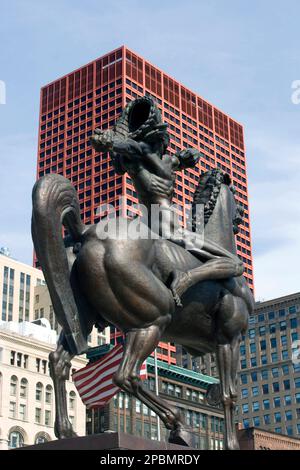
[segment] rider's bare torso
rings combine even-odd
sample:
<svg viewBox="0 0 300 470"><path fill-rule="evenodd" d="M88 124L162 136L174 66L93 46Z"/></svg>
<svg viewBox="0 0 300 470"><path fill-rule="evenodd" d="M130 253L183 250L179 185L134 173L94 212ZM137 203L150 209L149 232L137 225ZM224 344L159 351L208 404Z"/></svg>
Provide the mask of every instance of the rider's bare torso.
<svg viewBox="0 0 300 470"><path fill-rule="evenodd" d="M140 202L150 210L152 204L157 204L163 207L170 207L173 198L176 173L178 169L179 163L178 157L173 155L165 154L160 157L153 151L149 145L143 143L139 143L139 153L135 153L136 147L135 145L132 153L129 158L128 155L120 155L121 159L121 164L132 179ZM117 149L121 150L121 144L119 144Z"/></svg>

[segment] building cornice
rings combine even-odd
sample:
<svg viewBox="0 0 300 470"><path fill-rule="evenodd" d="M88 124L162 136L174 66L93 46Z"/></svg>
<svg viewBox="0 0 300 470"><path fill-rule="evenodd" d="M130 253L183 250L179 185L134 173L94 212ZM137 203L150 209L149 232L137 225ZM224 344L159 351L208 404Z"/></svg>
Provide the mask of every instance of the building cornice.
<svg viewBox="0 0 300 470"><path fill-rule="evenodd" d="M296 292L298 293L295 293L269 300L255 303L255 311L254 315L259 311L265 308L275 307L275 305L278 309L278 305L286 303L292 301L300 302L300 292Z"/></svg>

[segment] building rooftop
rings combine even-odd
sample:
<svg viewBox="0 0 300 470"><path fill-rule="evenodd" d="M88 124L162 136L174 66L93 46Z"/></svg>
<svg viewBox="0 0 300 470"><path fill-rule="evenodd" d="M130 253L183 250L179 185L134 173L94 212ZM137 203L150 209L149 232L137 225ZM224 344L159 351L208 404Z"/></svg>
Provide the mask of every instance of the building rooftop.
<svg viewBox="0 0 300 470"><path fill-rule="evenodd" d="M30 322L26 321L20 322L8 321L4 321L0 320L0 331L4 331L33 339L38 340L45 343L52 344L56 344L57 340L57 335L56 331L51 329L49 321L45 318L41 318L35 322Z"/></svg>
<svg viewBox="0 0 300 470"><path fill-rule="evenodd" d="M193 384L205 388L209 385L215 383L219 383L219 380L213 377L206 375L171 364L158 360L157 363L158 368L158 372L160 376L165 376L169 378L173 378L180 382ZM147 361L147 370L154 373L154 358L148 356Z"/></svg>
<svg viewBox="0 0 300 470"><path fill-rule="evenodd" d="M267 307L274 305L279 305L277 304L283 303L294 300L300 300L300 292L296 292L296 293L289 294L287 295L272 299L261 301L257 301L255 304L255 310Z"/></svg>
<svg viewBox="0 0 300 470"><path fill-rule="evenodd" d="M219 383L218 379L201 373L186 369L182 367L173 365L157 359L158 372L159 376L173 379L183 383L187 383L196 386L206 389L209 385L215 383ZM99 347L91 348L87 353L87 358L92 362L96 361L111 350L113 346L109 344L98 346ZM147 365L147 371L153 373L154 373L154 357L148 357L146 361Z"/></svg>

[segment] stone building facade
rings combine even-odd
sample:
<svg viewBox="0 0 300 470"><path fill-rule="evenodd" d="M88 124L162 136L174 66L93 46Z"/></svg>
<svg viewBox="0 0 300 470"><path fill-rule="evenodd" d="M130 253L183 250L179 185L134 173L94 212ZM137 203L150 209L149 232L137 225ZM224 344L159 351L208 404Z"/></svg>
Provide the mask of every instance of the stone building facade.
<svg viewBox="0 0 300 470"><path fill-rule="evenodd" d="M300 292L267 301L256 303L255 313L250 319L249 328L241 344L238 405L238 420L244 428L251 427L259 428L294 437L300 437L300 321Z"/></svg>
<svg viewBox="0 0 300 470"><path fill-rule="evenodd" d="M48 364L48 355L55 347L57 333L46 326L40 326L27 322L22 323L6 322L1 322L0 327L0 450L39 443L55 439L53 424L54 420L54 393L52 381L49 375ZM86 410L79 397L73 383L69 380L66 385L70 418L78 435L85 435L86 423ZM72 361L73 368L77 370L85 366L87 361L84 357L78 357Z"/></svg>
<svg viewBox="0 0 300 470"><path fill-rule="evenodd" d="M238 430L238 438L241 450L300 450L300 439L295 438L285 435L272 432L252 427L251 428L243 429Z"/></svg>
<svg viewBox="0 0 300 470"><path fill-rule="evenodd" d="M0 253L0 307L1 311L0 320L5 321L12 321L16 322L27 321L33 321L34 317L33 313L34 309L34 290L37 285L40 285L45 283L42 271L31 266L20 262L10 257Z"/></svg>
<svg viewBox="0 0 300 470"><path fill-rule="evenodd" d="M58 332L60 332L61 328L58 323L55 316L54 311L50 297L48 289L46 285L37 285L34 290L34 304L33 302L34 319L45 318L49 320L52 329L54 329ZM88 338L88 343L89 347L93 347L109 343L110 341L110 327L105 328L101 333L95 326Z"/></svg>
<svg viewBox="0 0 300 470"><path fill-rule="evenodd" d="M224 416L221 408L212 407L206 404L205 396L208 385L217 382L216 379L158 360L158 385L159 395L171 403L174 407L179 408L187 427L191 432L193 447L204 449L223 449L223 428ZM103 432L108 430L122 432L155 440L158 440L158 423L160 428L160 436L163 441L167 440L169 434L162 423L152 411L138 400L127 395L123 392L118 392L106 407L87 411L87 434ZM144 385L151 391L155 391L154 359L150 356L147 360L147 371L148 377ZM95 348L87 354L90 359L95 360L103 354L104 348Z"/></svg>
<svg viewBox="0 0 300 470"><path fill-rule="evenodd" d="M249 318L249 328L240 345L240 366L238 376L238 406L236 420L241 423L243 427L259 428L290 436L300 437L300 292L261 302L256 302L254 314ZM214 354L208 354L201 358L193 358L183 350L177 347L177 364L216 377L218 376Z"/></svg>

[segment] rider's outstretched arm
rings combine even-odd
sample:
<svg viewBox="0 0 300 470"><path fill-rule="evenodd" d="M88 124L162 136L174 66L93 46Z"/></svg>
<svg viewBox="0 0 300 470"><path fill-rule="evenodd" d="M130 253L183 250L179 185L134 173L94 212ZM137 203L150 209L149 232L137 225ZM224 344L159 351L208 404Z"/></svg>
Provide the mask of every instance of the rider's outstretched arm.
<svg viewBox="0 0 300 470"><path fill-rule="evenodd" d="M107 151L112 151L119 154L126 156L137 155L142 155L142 148L140 144L134 140L127 138L128 139L118 137L112 130L104 130L96 129L91 137L91 141L92 145L96 150L100 152Z"/></svg>
<svg viewBox="0 0 300 470"><path fill-rule="evenodd" d="M153 152L145 151L143 142L138 142L130 138L122 138L118 136L111 130L104 130L96 129L91 139L92 146L99 152L110 151L130 159L133 158L135 159L140 157L140 159L148 163L153 169L155 174L163 178L169 176L169 172L167 172L164 162L157 154Z"/></svg>
<svg viewBox="0 0 300 470"><path fill-rule="evenodd" d="M200 158L201 154L197 149L192 148L188 148L177 152L175 155L177 157L178 161L178 170L182 170L187 168L191 168L195 167L198 162Z"/></svg>

